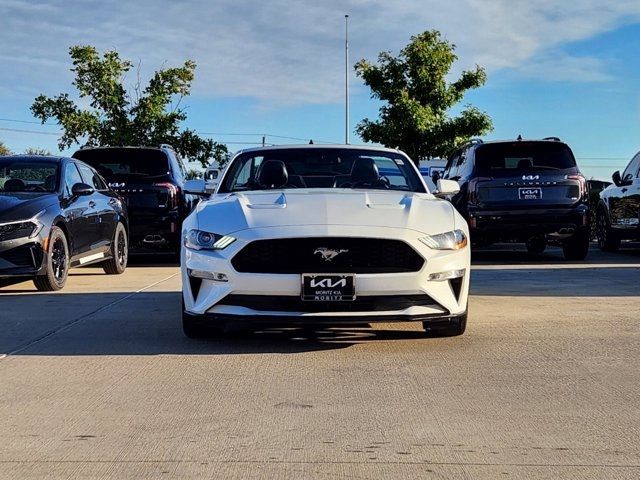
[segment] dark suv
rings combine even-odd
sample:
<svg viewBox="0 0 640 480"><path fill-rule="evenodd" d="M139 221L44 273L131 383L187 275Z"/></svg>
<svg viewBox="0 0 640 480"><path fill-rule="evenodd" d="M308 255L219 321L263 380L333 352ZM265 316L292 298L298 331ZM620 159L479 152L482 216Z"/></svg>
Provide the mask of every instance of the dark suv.
<svg viewBox="0 0 640 480"><path fill-rule="evenodd" d="M632 158L622 175L617 170L612 177L614 183L610 185L600 193L600 200L596 212L596 228L599 246L602 251L614 251L618 250L623 239L633 240L640 239L640 152Z"/></svg>
<svg viewBox="0 0 640 480"><path fill-rule="evenodd" d="M181 223L197 202L197 197L184 193L186 169L179 155L167 144L159 147L108 147L84 148L74 153L73 157L93 166L105 179L111 188L125 199L129 213L130 233L130 248L136 251L163 251L176 253L180 252Z"/></svg>
<svg viewBox="0 0 640 480"><path fill-rule="evenodd" d="M473 140L452 154L443 173L443 178L459 181L461 189L451 200L460 213L468 220L473 244L484 245L500 241L525 243L530 253L542 253L549 242L561 244L566 260L581 260L586 257L589 247L589 213L587 183L577 166L571 149L556 137L549 137L542 140L522 140L520 136L516 141L483 142L479 140Z"/></svg>

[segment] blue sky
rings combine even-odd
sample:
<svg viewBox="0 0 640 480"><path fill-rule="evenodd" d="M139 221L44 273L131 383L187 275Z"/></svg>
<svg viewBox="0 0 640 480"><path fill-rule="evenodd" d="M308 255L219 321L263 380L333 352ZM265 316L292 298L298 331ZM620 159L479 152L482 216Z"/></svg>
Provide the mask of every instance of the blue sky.
<svg viewBox="0 0 640 480"><path fill-rule="evenodd" d="M56 126L18 122L33 121L28 108L36 95L72 91L67 48L74 44L90 44L102 49L116 48L122 56L140 62L143 79L161 65L177 65L189 57L199 63L192 94L185 103L189 114L187 126L206 133L236 149L260 141L264 132L269 143L294 143L296 138L342 143L344 135L343 77L344 13L351 14L351 59L374 59L380 50L399 51L412 35L434 27L458 46L459 61L453 75L478 63L487 69L489 78L485 86L468 94L464 102L474 104L491 115L496 129L486 138L559 136L571 145L586 175L606 179L640 149L640 109L638 47L640 39L640 1L607 2L596 0L575 1L461 0L450 2L428 0L274 1L186 0L169 2L146 0L134 2L74 0L0 0L0 120L0 138L15 152L32 145L56 151ZM363 117L375 118L379 106L357 78L351 78L352 129Z"/></svg>

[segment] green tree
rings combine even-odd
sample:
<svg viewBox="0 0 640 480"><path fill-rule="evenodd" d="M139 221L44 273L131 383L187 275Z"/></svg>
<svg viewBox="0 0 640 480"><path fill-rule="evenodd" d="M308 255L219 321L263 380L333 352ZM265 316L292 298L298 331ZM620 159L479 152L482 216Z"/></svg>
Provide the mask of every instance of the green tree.
<svg viewBox="0 0 640 480"><path fill-rule="evenodd" d="M390 52L379 53L377 65L362 59L355 66L356 73L372 91L371 97L385 102L379 111L379 119L375 121L365 119L357 125L356 131L366 142L376 142L391 148L399 148L406 152L416 163L423 158L446 157L452 150L472 137L482 135L492 130L492 122L487 114L467 104L457 116L449 116L450 109L462 100L466 91L482 86L486 80L485 70L477 65L474 71L463 71L459 79L451 83L447 82L447 76L456 58L454 44L442 39L439 31L431 30L410 38L410 42L397 57Z"/></svg>
<svg viewBox="0 0 640 480"><path fill-rule="evenodd" d="M198 136L193 130L180 128L180 123L186 119L186 112L180 105L182 99L189 94L196 66L195 62L188 60L180 67L157 70L143 90L140 80L130 93L123 85L126 75L134 65L131 61L121 59L117 51L107 51L101 56L93 46L73 46L69 50L75 76L74 84L81 99L88 98L90 108L80 108L66 92L53 98L42 95L38 96L31 107L32 114L43 122L54 118L64 130L58 144L61 150L76 144L88 146L152 146L164 143L171 144L184 158L201 162L204 167L213 159L224 163L229 156L226 146Z"/></svg>
<svg viewBox="0 0 640 480"><path fill-rule="evenodd" d="M52 155L51 152L46 149L37 147L30 147L25 150L24 154L27 155L45 156Z"/></svg>
<svg viewBox="0 0 640 480"><path fill-rule="evenodd" d="M5 145L0 139L0 155L11 155L12 152L11 152L9 148L5 146Z"/></svg>

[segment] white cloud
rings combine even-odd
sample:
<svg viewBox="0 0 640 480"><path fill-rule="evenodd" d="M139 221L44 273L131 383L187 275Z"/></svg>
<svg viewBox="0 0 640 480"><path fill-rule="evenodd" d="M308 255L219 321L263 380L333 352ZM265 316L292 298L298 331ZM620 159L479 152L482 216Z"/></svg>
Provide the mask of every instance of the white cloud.
<svg viewBox="0 0 640 480"><path fill-rule="evenodd" d="M623 25L640 21L640 2L623 0L612 2L586 0L570 3L563 0L466 0L450 2L431 0L355 0L347 1L327 0L323 2L273 0L268 2L220 0L187 0L168 2L145 0L125 3L118 0L91 1L87 0L0 0L0 18L4 19L0 32L1 58L0 85L18 84L35 94L42 92L54 94L67 89L71 78L66 50L73 44L93 44L101 49L116 48L123 57L142 61L146 73L164 64L177 64L188 58L194 58L199 64L194 94L205 96L236 96L253 98L264 104L328 103L341 100L343 79L344 13L351 14L351 59L365 57L373 59L380 50L397 50L406 44L410 35L435 27L457 45L463 68L478 63L493 71L500 68L516 69L527 75L550 80L581 79L585 81L607 81L606 62L596 57L572 58L561 50L564 44L590 38Z"/></svg>

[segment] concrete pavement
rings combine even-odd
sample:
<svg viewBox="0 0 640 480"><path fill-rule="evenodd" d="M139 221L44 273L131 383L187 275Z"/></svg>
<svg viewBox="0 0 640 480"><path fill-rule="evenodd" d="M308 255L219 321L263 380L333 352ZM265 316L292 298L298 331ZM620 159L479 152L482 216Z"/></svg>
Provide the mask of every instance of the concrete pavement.
<svg viewBox="0 0 640 480"><path fill-rule="evenodd" d="M138 264L119 277L108 277L95 268L75 270L62 294L36 294L28 282L0 289L0 442L0 478L147 478L437 478L636 479L640 477L640 298L638 292L640 249L609 256L594 251L588 262L565 263L556 249L535 258L511 249L475 254L469 325L465 336L445 339L425 339L415 324L374 324L372 328L329 328L310 333L292 329L251 332L198 342L181 336L178 267Z"/></svg>

